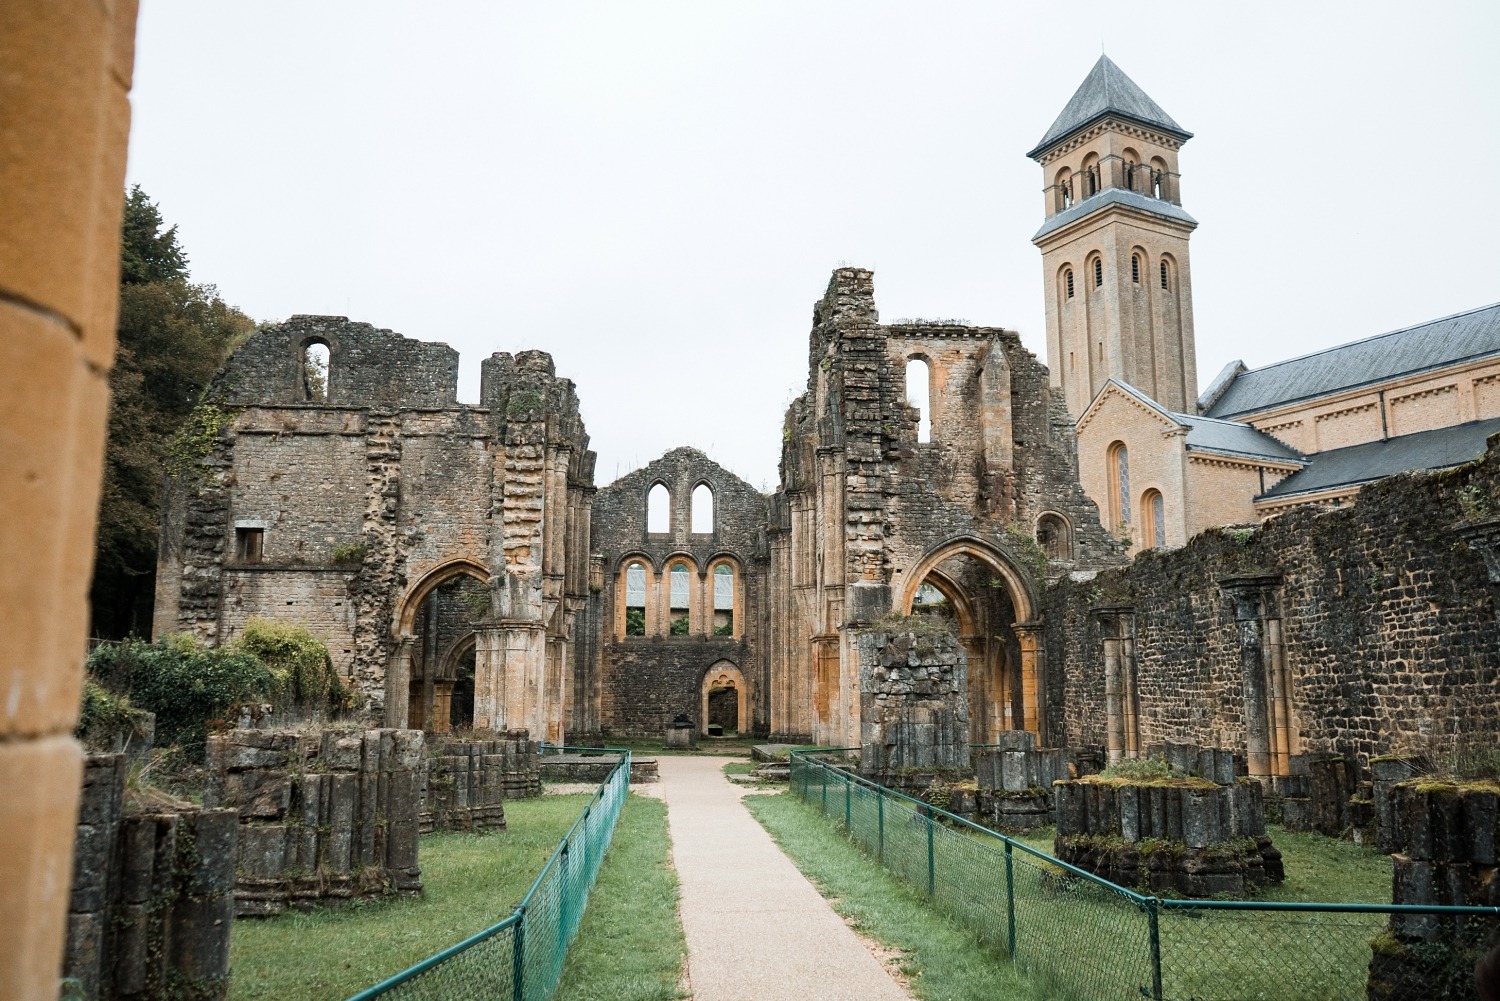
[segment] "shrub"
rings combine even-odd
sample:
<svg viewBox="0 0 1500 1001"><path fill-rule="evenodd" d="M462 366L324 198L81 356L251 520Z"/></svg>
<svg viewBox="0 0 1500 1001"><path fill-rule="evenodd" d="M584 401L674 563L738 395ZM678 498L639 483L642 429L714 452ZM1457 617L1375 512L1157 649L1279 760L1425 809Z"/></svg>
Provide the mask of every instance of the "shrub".
<svg viewBox="0 0 1500 1001"><path fill-rule="evenodd" d="M367 545L362 542L334 546L332 553L332 562L337 565L358 565L363 563L368 551Z"/></svg>
<svg viewBox="0 0 1500 1001"><path fill-rule="evenodd" d="M74 735L81 738L93 734L102 737L128 733L132 737L144 737L148 731L145 722L146 713L132 705L128 698L110 691L91 677L85 677L79 723Z"/></svg>
<svg viewBox="0 0 1500 1001"><path fill-rule="evenodd" d="M1124 759L1105 768L1101 774L1101 778L1145 782L1173 777L1173 769L1164 757L1157 756L1139 759Z"/></svg>
<svg viewBox="0 0 1500 1001"><path fill-rule="evenodd" d="M159 744L182 744L193 758L200 758L209 722L227 718L238 705L252 701L270 701L278 686L270 670L255 656L239 648L210 649L184 634L164 636L152 644L136 638L97 649L88 659L87 670L99 683L114 693L127 695L133 705L155 714Z"/></svg>
<svg viewBox="0 0 1500 1001"><path fill-rule="evenodd" d="M246 624L236 644L237 648L255 657L269 669L275 685L269 700L279 707L298 706L335 710L349 708L352 704L351 696L334 669L326 645L314 637L305 627L252 617Z"/></svg>
<svg viewBox="0 0 1500 1001"><path fill-rule="evenodd" d="M669 633L673 636L685 636L689 634L689 620L687 616L681 616L671 620L669 627Z"/></svg>

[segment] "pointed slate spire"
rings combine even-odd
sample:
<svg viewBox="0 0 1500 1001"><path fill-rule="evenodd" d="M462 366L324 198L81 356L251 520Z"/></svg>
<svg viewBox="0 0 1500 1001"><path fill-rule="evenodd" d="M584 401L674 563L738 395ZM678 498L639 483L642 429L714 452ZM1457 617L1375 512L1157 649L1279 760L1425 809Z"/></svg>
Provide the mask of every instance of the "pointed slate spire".
<svg viewBox="0 0 1500 1001"><path fill-rule="evenodd" d="M1107 56L1102 55L1036 148L1026 155L1034 159L1042 152L1076 132L1109 114L1125 117L1183 140L1191 138L1192 134L1183 129Z"/></svg>

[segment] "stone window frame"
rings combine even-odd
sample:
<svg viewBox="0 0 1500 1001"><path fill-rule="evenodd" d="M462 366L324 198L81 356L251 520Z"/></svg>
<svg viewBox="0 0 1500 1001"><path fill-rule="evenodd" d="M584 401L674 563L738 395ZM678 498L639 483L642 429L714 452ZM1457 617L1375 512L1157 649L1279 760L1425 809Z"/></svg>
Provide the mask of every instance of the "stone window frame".
<svg viewBox="0 0 1500 1001"><path fill-rule="evenodd" d="M1074 560L1074 530L1070 519L1059 511L1047 510L1040 513L1035 520L1033 527L1033 536L1046 552L1047 547L1043 539L1043 524L1050 521L1061 529L1057 536L1058 541L1057 550L1058 554L1055 558L1048 552L1049 559L1067 562Z"/></svg>
<svg viewBox="0 0 1500 1001"><path fill-rule="evenodd" d="M1065 302L1075 298L1075 283L1073 269L1070 263L1063 265L1059 272L1059 284L1063 290L1064 294L1063 298Z"/></svg>
<svg viewBox="0 0 1500 1001"><path fill-rule="evenodd" d="M302 337L297 352L296 365L301 391L301 402L316 406L327 406L333 403L333 389L332 378L335 366L336 345L331 338L318 334ZM327 356L323 373L324 387L322 398L314 397L307 377L309 350L318 345L326 349Z"/></svg>
<svg viewBox="0 0 1500 1001"><path fill-rule="evenodd" d="M935 423L933 416L935 397L934 386L935 370L932 360L925 352L917 351L905 356L903 394L906 398L907 405L917 410L916 432L918 444L931 444L933 440L932 436ZM908 395L910 387L912 366L918 362L925 368L927 376L927 397L925 407L912 401ZM926 424L926 434L923 433L924 420Z"/></svg>
<svg viewBox="0 0 1500 1001"><path fill-rule="evenodd" d="M715 602L715 575L719 567L728 566L733 575L733 601L731 611L731 631L727 637L737 641L743 638L744 574L742 562L730 553L715 554L706 564L703 576L704 610L703 617L703 634L714 636L713 618L716 611Z"/></svg>
<svg viewBox="0 0 1500 1001"><path fill-rule="evenodd" d="M1091 272L1093 279L1092 288L1097 289L1102 289L1104 281L1102 258L1102 253L1096 250L1090 253L1085 262L1085 267Z"/></svg>
<svg viewBox="0 0 1500 1001"><path fill-rule="evenodd" d="M657 581L658 571L654 560L647 554L640 552L626 553L618 562L615 574L615 587L616 593L614 630L617 641L647 637L656 635L652 618L652 610L655 604L651 600ZM629 568L636 564L642 565L645 571L644 633L640 636L633 636L627 633L628 600L626 578Z"/></svg>
<svg viewBox="0 0 1500 1001"><path fill-rule="evenodd" d="M652 481L645 491L644 500L644 526L646 535L665 536L672 534L674 521L675 507L675 499L671 486L664 480L659 478ZM659 486L666 499L666 507L665 511L666 527L659 530L653 528L652 509L653 496Z"/></svg>
<svg viewBox="0 0 1500 1001"><path fill-rule="evenodd" d="M1174 292L1176 267L1175 262L1169 254L1163 254L1160 259L1159 266L1160 288L1170 294Z"/></svg>
<svg viewBox="0 0 1500 1001"><path fill-rule="evenodd" d="M1165 502L1163 492L1155 487L1149 487L1141 494L1140 507L1143 542L1143 549L1158 549L1166 546L1165 531Z"/></svg>
<svg viewBox="0 0 1500 1001"><path fill-rule="evenodd" d="M701 635L705 632L701 623L703 602L700 594L695 595L695 591L701 591L702 581L695 579L700 577L696 560L688 553L679 551L671 554L663 560L659 588L662 599L659 603L658 628L656 635L682 637ZM677 607L673 603L671 575L678 566L685 567L688 576L686 593L688 604L686 611L687 628L685 633L672 634L673 614Z"/></svg>
<svg viewBox="0 0 1500 1001"><path fill-rule="evenodd" d="M689 514L688 519L690 535L709 536L716 534L718 509L717 500L717 491L712 482L705 478L700 478L693 486L689 494ZM705 531L700 531L698 527L699 503L699 490L706 490L708 494L709 513L708 518L709 528Z"/></svg>
<svg viewBox="0 0 1500 1001"><path fill-rule="evenodd" d="M1128 531L1131 526L1129 455L1128 445L1122 440L1117 439L1109 445L1106 452L1107 462L1109 506L1111 523L1108 527L1112 534ZM1120 460L1124 457L1123 474Z"/></svg>

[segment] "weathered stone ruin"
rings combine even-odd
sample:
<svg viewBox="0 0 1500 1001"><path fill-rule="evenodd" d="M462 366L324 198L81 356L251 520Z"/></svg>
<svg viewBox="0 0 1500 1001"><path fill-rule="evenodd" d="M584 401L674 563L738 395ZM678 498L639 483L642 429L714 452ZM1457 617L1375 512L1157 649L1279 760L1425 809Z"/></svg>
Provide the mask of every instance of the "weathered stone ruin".
<svg viewBox="0 0 1500 1001"><path fill-rule="evenodd" d="M106 998L122 1001L220 1001L228 987L230 932L234 909L235 866L238 819L232 810L200 809L164 801L128 804L126 792L127 758L122 754L90 755L86 763L75 846L64 977L73 980L74 995L88 1001Z"/></svg>
<svg viewBox="0 0 1500 1001"><path fill-rule="evenodd" d="M1394 784L1390 791L1390 813L1395 851L1392 856L1392 902L1396 904L1500 907L1500 788L1492 781L1464 784L1428 779L1412 779ZM1472 969L1479 958L1500 943L1500 924L1493 915L1391 914L1386 931L1373 941L1367 994L1371 1001L1416 1001L1420 999L1472 997Z"/></svg>
<svg viewBox="0 0 1500 1001"><path fill-rule="evenodd" d="M435 736L426 742L426 760L422 775L419 824L422 835L437 830L458 830L467 831L504 830L506 826L504 801L541 796L541 779L538 763L538 747L524 731L514 731L499 739Z"/></svg>
<svg viewBox="0 0 1500 1001"><path fill-rule="evenodd" d="M1036 736L1028 731L1009 731L999 735L995 747L974 750L976 812L979 817L1003 831L1023 831L1055 823L1053 783L1069 779L1076 774L1087 774L1073 755L1063 749L1042 749L1037 747Z"/></svg>
<svg viewBox="0 0 1500 1001"><path fill-rule="evenodd" d="M240 818L238 868L234 891L236 916L269 915L354 899L419 893L422 887L418 862L420 794L425 761L422 732L410 730L375 729L312 732L236 730L208 738L208 759L211 773L204 795L205 806L231 808Z"/></svg>
<svg viewBox="0 0 1500 1001"><path fill-rule="evenodd" d="M872 630L859 636L861 713L860 768L865 776L884 777L914 769L965 770L970 766L967 661L955 635L910 632L893 633Z"/></svg>
<svg viewBox="0 0 1500 1001"><path fill-rule="evenodd" d="M1266 835L1260 784L1247 780L1224 785L1197 776L1137 782L1091 776L1055 783L1057 836L1054 849L1058 858L1121 885L1147 887L1153 892L1205 898L1219 893L1242 897L1248 888L1283 882L1282 858Z"/></svg>

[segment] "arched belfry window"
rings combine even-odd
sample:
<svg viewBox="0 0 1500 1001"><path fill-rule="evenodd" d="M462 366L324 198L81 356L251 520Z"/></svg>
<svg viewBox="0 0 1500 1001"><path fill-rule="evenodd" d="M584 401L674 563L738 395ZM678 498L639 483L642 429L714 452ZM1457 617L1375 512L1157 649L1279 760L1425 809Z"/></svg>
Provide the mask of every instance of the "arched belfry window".
<svg viewBox="0 0 1500 1001"><path fill-rule="evenodd" d="M329 398L328 394L331 353L328 344L320 340L313 340L304 345L302 352L301 366L305 401L315 403L327 403Z"/></svg>
<svg viewBox="0 0 1500 1001"><path fill-rule="evenodd" d="M1093 261L1093 266L1094 286L1097 288L1102 286L1103 279L1102 268L1102 258L1096 256Z"/></svg>
<svg viewBox="0 0 1500 1001"><path fill-rule="evenodd" d="M930 366L926 360L919 358L913 358L908 361L906 371L906 394L907 402L919 411L917 430L919 443L926 443L931 441L931 380Z"/></svg>
<svg viewBox="0 0 1500 1001"><path fill-rule="evenodd" d="M1160 277L1160 287L1164 290L1170 290L1170 270L1168 261L1164 258L1160 261L1160 267L1159 271Z"/></svg>
<svg viewBox="0 0 1500 1001"><path fill-rule="evenodd" d="M634 562L627 566L624 575L625 603L625 636L644 636L646 632L647 582L646 569L642 563Z"/></svg>
<svg viewBox="0 0 1500 1001"><path fill-rule="evenodd" d="M1132 254L1131 263L1131 271L1132 283L1136 284L1140 284L1141 278L1141 260L1139 254Z"/></svg>
<svg viewBox="0 0 1500 1001"><path fill-rule="evenodd" d="M1064 280L1066 291L1066 297L1070 299L1075 296L1074 276L1071 267L1064 270Z"/></svg>
<svg viewBox="0 0 1500 1001"><path fill-rule="evenodd" d="M697 534L711 534L715 529L714 492L707 483L701 483L694 488L691 498L691 532Z"/></svg>
<svg viewBox="0 0 1500 1001"><path fill-rule="evenodd" d="M683 562L678 562L671 565L668 576L669 584L669 634L675 636L684 636L689 634L691 605L690 598L692 573L687 564Z"/></svg>
<svg viewBox="0 0 1500 1001"><path fill-rule="evenodd" d="M1119 533L1127 532L1131 523L1131 500L1128 450L1124 442L1114 442L1108 452L1108 466L1110 477L1110 501L1112 528Z"/></svg>
<svg viewBox="0 0 1500 1001"><path fill-rule="evenodd" d="M658 483L652 486L648 494L647 513L647 533L659 534L671 532L670 507L670 493L664 484Z"/></svg>

